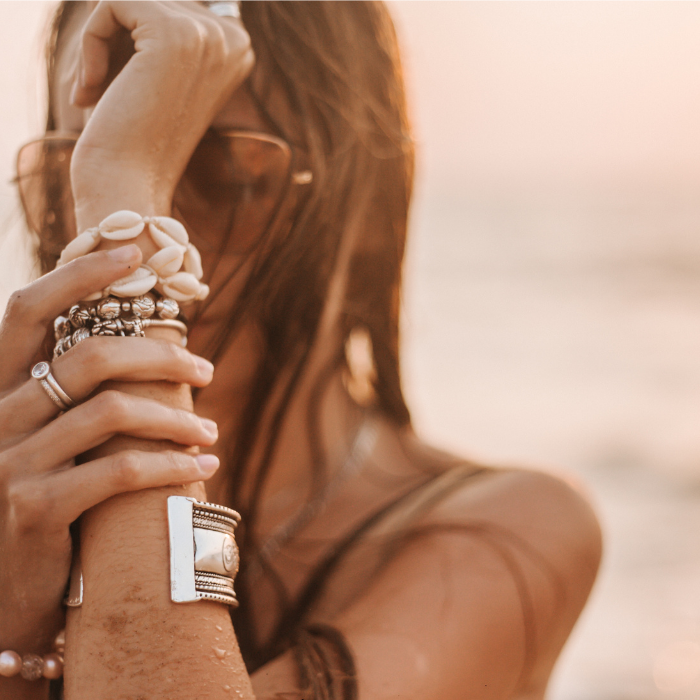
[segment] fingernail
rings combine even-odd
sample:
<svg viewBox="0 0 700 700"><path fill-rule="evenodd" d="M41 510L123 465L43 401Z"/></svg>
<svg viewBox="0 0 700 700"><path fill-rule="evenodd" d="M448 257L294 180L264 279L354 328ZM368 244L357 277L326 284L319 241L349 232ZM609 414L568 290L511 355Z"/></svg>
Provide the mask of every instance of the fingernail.
<svg viewBox="0 0 700 700"><path fill-rule="evenodd" d="M210 454L200 454L195 457L201 472L208 476L212 474L218 469L220 462L217 456Z"/></svg>
<svg viewBox="0 0 700 700"><path fill-rule="evenodd" d="M201 421L202 426L206 432L213 436L218 436L218 428L217 424L213 421L209 419L204 418L200 418L200 423Z"/></svg>
<svg viewBox="0 0 700 700"><path fill-rule="evenodd" d="M195 355L195 361L197 368L199 374L206 378L212 377L214 371L214 367L212 363L201 357Z"/></svg>
<svg viewBox="0 0 700 700"><path fill-rule="evenodd" d="M133 244L122 246L108 251L108 254L113 261L120 263L127 263L133 261L138 258L140 250L137 245Z"/></svg>

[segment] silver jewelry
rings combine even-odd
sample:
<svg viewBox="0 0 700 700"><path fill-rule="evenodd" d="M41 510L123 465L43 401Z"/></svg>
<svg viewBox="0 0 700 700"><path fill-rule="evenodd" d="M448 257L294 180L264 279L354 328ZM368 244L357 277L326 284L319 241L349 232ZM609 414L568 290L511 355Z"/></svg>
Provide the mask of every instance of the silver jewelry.
<svg viewBox="0 0 700 700"><path fill-rule="evenodd" d="M223 506L199 501L193 498L180 496L171 496L167 499L170 551L171 601L178 603L191 602L204 599L213 600L233 606L238 605L234 589L234 581L239 565L239 553L234 537L234 531L240 521L240 515L235 511Z"/></svg>
<svg viewBox="0 0 700 700"><path fill-rule="evenodd" d="M179 331L181 338L181 345L186 348L188 329L184 322L174 319L153 319L152 318L143 320L142 325L144 330L149 327L160 328L167 328Z"/></svg>
<svg viewBox="0 0 700 700"><path fill-rule="evenodd" d="M240 19L240 8L238 2L227 2L219 0L212 1L209 1L204 3L209 10L220 17L230 17L236 19Z"/></svg>
<svg viewBox="0 0 700 700"><path fill-rule="evenodd" d="M31 371L31 376L39 381L42 387L52 401L64 411L68 410L78 404L64 391L51 372L50 364L47 362L40 362L35 364Z"/></svg>
<svg viewBox="0 0 700 700"><path fill-rule="evenodd" d="M74 545L68 589L63 601L63 604L68 607L81 607L83 602L83 597L84 589L80 551L74 543Z"/></svg>
<svg viewBox="0 0 700 700"><path fill-rule="evenodd" d="M204 502L188 497L170 496L168 500L168 516L170 549L171 601L179 603L190 602L206 599L224 603L236 607L238 603L234 589L234 581L239 565L239 553L234 537L234 531L240 521L240 515L235 511L226 507ZM74 549L68 590L63 602L67 607L81 607L83 603L84 588L80 553L78 549Z"/></svg>
<svg viewBox="0 0 700 700"><path fill-rule="evenodd" d="M144 329L150 325L174 328L181 333L181 345L186 346L187 326L176 318L180 312L178 302L170 298L162 298L155 300L150 296L143 295L129 299L121 299L114 296L108 296L96 302L76 304L69 311L67 316L58 316L54 322L54 332L56 340L54 355L55 359L77 344L92 336L112 336L145 337Z"/></svg>

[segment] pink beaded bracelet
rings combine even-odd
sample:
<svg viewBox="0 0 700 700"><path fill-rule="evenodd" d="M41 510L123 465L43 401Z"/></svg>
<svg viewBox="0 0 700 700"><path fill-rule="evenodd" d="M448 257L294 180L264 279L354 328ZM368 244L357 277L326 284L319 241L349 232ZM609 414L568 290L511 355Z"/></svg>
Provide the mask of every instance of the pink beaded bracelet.
<svg viewBox="0 0 700 700"><path fill-rule="evenodd" d="M42 657L36 654L28 653L21 657L16 651L7 650L0 652L0 676L9 677L19 674L26 680L33 681L41 678L52 679L57 679L61 677L63 672L63 655L65 644L65 632L63 629L57 636L54 642L56 652L47 654Z"/></svg>

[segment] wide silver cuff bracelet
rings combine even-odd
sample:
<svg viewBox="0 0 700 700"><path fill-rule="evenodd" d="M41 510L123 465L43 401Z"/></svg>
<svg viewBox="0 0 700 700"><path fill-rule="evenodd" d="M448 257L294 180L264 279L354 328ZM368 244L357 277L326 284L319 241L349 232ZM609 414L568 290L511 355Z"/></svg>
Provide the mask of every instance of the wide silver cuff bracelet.
<svg viewBox="0 0 700 700"><path fill-rule="evenodd" d="M170 550L171 600L177 603L191 602L204 599L213 600L234 606L238 605L233 585L239 564L239 555L233 532L240 521L240 515L230 508L200 501L190 497L171 496L167 500Z"/></svg>

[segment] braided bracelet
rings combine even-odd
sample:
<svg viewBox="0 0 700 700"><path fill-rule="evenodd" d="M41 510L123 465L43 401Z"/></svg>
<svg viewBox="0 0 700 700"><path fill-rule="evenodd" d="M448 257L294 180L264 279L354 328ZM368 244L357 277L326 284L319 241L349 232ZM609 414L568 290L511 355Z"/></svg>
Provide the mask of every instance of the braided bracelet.
<svg viewBox="0 0 700 700"><path fill-rule="evenodd" d="M114 241L125 241L134 239L146 229L160 250L131 274L113 283L103 290L87 297L86 301L95 300L108 295L119 297L139 297L154 289L163 295L182 303L205 299L210 289L200 281L203 275L201 257L195 246L190 241L185 227L175 219L163 216L143 217L134 211L122 210L109 215L98 226L87 229L70 242L62 252L57 263L59 267L94 250L103 238Z"/></svg>
<svg viewBox="0 0 700 700"><path fill-rule="evenodd" d="M62 630L57 636L54 642L55 652L41 656L37 654L30 653L20 656L17 652L10 650L0 652L0 676L11 677L20 674L25 680L34 681L43 678L54 680L60 678L63 672L63 656L65 644L65 630Z"/></svg>

